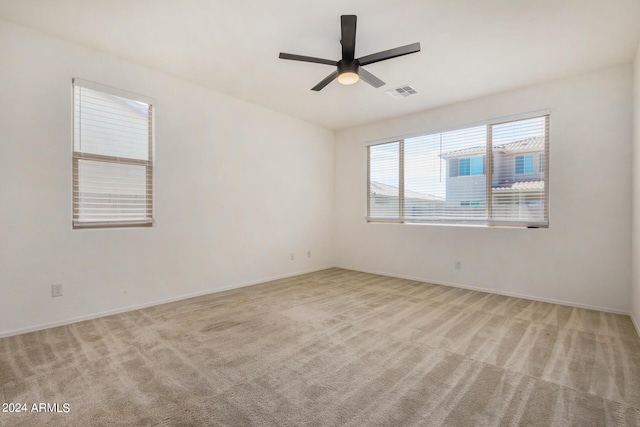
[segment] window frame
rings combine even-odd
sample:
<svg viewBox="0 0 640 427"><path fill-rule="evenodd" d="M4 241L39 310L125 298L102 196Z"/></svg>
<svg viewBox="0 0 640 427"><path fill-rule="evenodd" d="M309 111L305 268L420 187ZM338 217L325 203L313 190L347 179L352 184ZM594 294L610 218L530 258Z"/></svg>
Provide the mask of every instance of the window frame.
<svg viewBox="0 0 640 427"><path fill-rule="evenodd" d="M550 122L551 110L547 109L481 121L464 125L407 134L397 137L392 137L370 142L364 143L364 147L366 151L366 201L365 222L370 223L385 223L454 226L471 226L545 229L549 228L551 213L549 204L550 186L549 177L550 141ZM478 126L487 126L486 152L480 157L484 157L483 166L483 174L486 178L486 205L487 218L480 220L467 220L463 221L408 218L403 215L404 201L404 143L405 139L420 137L477 127ZM500 125L535 118L544 118L544 151L541 156L543 163L540 172L543 176L544 188L542 200L544 204L546 216L543 221L510 221L495 219L492 214L493 196L493 150L491 126ZM399 195L399 206L398 217L378 218L369 216L371 210L370 197L371 175L369 151L370 147L386 144L398 141L400 146ZM534 158L533 170L532 174L536 174L535 155ZM468 175L459 175L459 162L456 177ZM447 177L451 177L448 172Z"/></svg>
<svg viewBox="0 0 640 427"><path fill-rule="evenodd" d="M154 197L155 179L154 174L155 132L155 99L142 95L86 80L73 77L71 88L72 106L71 110L72 116L72 136L71 140L72 162L72 228L77 229L153 227L154 223ZM82 152L76 150L76 98L75 93L76 87L84 88L133 101L143 103L148 106L148 140L147 145L148 151L147 160ZM125 220L113 220L109 221L101 220L91 221L79 220L80 208L78 199L76 195L79 191L80 180L79 175L79 163L84 160L126 165L145 166L145 176L147 180L145 204L145 219Z"/></svg>

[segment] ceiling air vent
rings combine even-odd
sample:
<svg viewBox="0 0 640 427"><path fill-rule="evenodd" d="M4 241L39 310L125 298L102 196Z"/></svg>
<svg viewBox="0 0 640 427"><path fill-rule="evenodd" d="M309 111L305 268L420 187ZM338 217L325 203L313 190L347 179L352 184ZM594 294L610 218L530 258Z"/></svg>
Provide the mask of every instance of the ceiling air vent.
<svg viewBox="0 0 640 427"><path fill-rule="evenodd" d="M393 89L387 90L386 93L395 98L404 97L408 97L417 94L417 92L412 86L408 85L404 85Z"/></svg>

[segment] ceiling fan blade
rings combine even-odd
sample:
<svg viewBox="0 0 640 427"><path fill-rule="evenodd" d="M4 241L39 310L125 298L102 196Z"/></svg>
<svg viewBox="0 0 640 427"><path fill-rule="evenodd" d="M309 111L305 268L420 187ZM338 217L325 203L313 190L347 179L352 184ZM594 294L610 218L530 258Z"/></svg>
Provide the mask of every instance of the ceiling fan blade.
<svg viewBox="0 0 640 427"><path fill-rule="evenodd" d="M360 79L361 79L375 88L381 87L382 86L386 84L381 80L371 73L360 67L359 71L359 75Z"/></svg>
<svg viewBox="0 0 640 427"><path fill-rule="evenodd" d="M384 51L362 57L358 59L361 66L370 64L405 55L421 51L420 50L420 43L414 43L409 45L408 45Z"/></svg>
<svg viewBox="0 0 640 427"><path fill-rule="evenodd" d="M342 60L346 62L350 62L354 60L356 29L357 15L341 15L341 34L342 56Z"/></svg>
<svg viewBox="0 0 640 427"><path fill-rule="evenodd" d="M285 53L280 53L279 58L282 59L292 60L299 61L324 64L335 66L337 65L337 61L334 61L326 59L319 58L300 55Z"/></svg>
<svg viewBox="0 0 640 427"><path fill-rule="evenodd" d="M338 71L336 70L324 79L311 89L311 90L315 91L319 91L321 90L331 82L338 76Z"/></svg>

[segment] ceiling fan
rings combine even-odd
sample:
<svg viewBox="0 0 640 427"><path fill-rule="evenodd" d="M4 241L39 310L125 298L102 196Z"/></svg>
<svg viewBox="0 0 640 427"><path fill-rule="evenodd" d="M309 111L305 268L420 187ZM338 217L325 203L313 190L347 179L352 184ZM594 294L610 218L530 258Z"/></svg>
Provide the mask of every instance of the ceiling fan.
<svg viewBox="0 0 640 427"><path fill-rule="evenodd" d="M342 59L338 61L286 53L280 53L279 58L291 60L324 64L337 67L338 68L310 90L320 91L332 81L337 78L338 82L345 85L355 84L360 78L375 88L377 88L385 84L384 82L369 72L362 68L362 66L413 53L420 51L420 43L415 43L361 57L356 59L354 54L355 50L356 28L357 15L341 15L341 33Z"/></svg>

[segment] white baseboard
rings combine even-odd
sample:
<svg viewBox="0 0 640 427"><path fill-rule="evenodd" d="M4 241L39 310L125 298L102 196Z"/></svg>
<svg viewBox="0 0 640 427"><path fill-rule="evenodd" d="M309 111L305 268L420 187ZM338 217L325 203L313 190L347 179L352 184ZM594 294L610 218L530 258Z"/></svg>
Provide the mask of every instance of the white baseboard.
<svg viewBox="0 0 640 427"><path fill-rule="evenodd" d="M434 284L471 290L519 298L568 306L606 312L625 315L631 315L628 311L612 308L585 304L573 302L546 298L524 294L474 286L465 285L456 283L437 281L416 277L363 269L346 267L347 266L336 266L339 268L373 274ZM639 332L638 324L634 323Z"/></svg>
<svg viewBox="0 0 640 427"><path fill-rule="evenodd" d="M422 282L495 294L563 305L625 315L629 315L640 337L640 323L627 311L607 307L597 306L534 296L512 292L448 282L437 281L411 276L394 274L385 272L341 266L327 266L319 268L308 270L246 282L235 284L230 286L183 295L125 307L77 317L70 318L12 330L0 332L0 338L12 336L51 328L136 310L158 305L184 300L200 296L212 294L245 287L267 282L315 272L331 268L340 268L355 271Z"/></svg>
<svg viewBox="0 0 640 427"><path fill-rule="evenodd" d="M58 321L45 323L18 329L0 332L0 338L12 336L66 325L79 322L108 316L168 303L175 302L192 298L226 291L240 288L299 275L311 273L327 269L334 267L329 266L310 270L301 271L289 274L265 278L253 281L245 282L225 287L177 296L160 300L156 300L148 303L138 304L125 307L77 317L69 318Z"/></svg>
<svg viewBox="0 0 640 427"><path fill-rule="evenodd" d="M640 324L635 318L632 313L631 315L630 313L630 317L633 324L635 328L637 334L640 338Z"/></svg>

